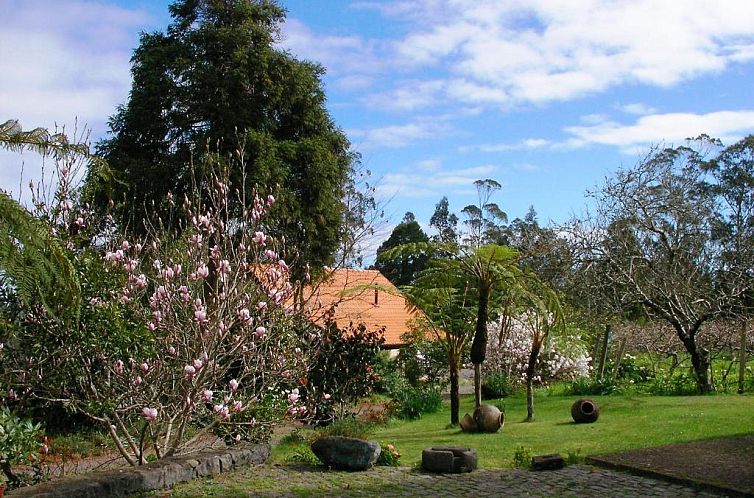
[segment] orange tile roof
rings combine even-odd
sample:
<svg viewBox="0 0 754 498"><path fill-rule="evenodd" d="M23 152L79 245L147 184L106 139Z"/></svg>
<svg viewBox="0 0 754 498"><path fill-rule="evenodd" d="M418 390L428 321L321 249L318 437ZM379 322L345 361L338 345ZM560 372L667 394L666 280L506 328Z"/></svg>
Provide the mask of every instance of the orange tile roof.
<svg viewBox="0 0 754 498"><path fill-rule="evenodd" d="M394 285L377 270L339 269L331 270L331 274L317 287L308 291L312 294L306 301L305 307L309 312L311 321L323 325L327 312L335 306L334 316L337 326L343 328L353 321L354 325L364 323L368 329L385 328L385 342L383 347L392 348L404 345L405 341L400 336L409 331L409 323L418 316L418 312L408 310L406 300Z"/></svg>

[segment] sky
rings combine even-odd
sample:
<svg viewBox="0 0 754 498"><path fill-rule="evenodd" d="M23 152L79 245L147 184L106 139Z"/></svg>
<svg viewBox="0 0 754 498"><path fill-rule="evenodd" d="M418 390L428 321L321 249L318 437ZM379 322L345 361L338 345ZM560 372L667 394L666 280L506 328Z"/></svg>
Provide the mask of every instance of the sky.
<svg viewBox="0 0 754 498"><path fill-rule="evenodd" d="M281 0L288 13L279 45L299 58L320 62L327 70L324 80L330 114L347 135L377 187L377 196L386 204L387 232L410 210L426 230L436 203L446 195L454 212L476 201L475 179L494 179L503 186L493 199L513 220L534 207L541 223L563 223L586 207L585 191L592 190L617 168L633 166L652 145L681 145L686 138L705 133L729 144L754 132L754 0L421 0L347 1ZM170 21L165 0L0 0L0 120L19 119L23 127L89 129L93 142L107 134L107 119L127 98L131 83L129 59L142 31L164 30ZM38 161L30 154L19 155L0 153L0 187L18 196L20 185L38 176Z"/></svg>

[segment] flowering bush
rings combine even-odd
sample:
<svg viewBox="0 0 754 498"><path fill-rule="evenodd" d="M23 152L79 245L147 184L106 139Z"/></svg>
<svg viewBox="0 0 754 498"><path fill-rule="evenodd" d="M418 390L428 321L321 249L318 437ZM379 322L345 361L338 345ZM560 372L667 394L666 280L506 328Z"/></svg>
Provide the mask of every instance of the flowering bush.
<svg viewBox="0 0 754 498"><path fill-rule="evenodd" d="M510 320L510 326L500 335L500 323L490 323L488 327L490 338L488 342L486 358L483 368L485 376L503 376L511 386L526 384L526 370L532 345L532 337L520 318L515 317ZM591 359L586 346L578 333L570 331L552 338L540 354L537 365L537 374L534 380L538 383L542 383L554 380L572 380L589 375Z"/></svg>
<svg viewBox="0 0 754 498"><path fill-rule="evenodd" d="M380 345L384 342L383 330L369 330L362 324L340 330L334 322L330 322L322 329L314 329L307 334L307 350L309 354L309 366L302 391L305 411L299 410L301 416L318 425L327 424L343 417L352 404L370 393L380 379L374 368L378 358ZM298 401L299 392L295 393Z"/></svg>
<svg viewBox="0 0 754 498"><path fill-rule="evenodd" d="M227 181L216 177L207 180L204 199L185 199L168 225L157 219L143 240L122 239L109 219L95 220L87 211L68 201L69 184L61 181L55 203L47 210L51 231L63 239L79 272L83 297L80 319L60 319L41 306L33 306L14 317L20 332L4 339L3 374L7 399L57 401L105 426L122 455L133 465L174 454L211 431L230 441L264 438L272 421L300 404L295 390L305 365L300 354L292 354L298 343L287 304L292 293L287 262L278 256L284 240L266 233L264 219L275 198L254 196L252 204L240 212L231 205ZM191 425L193 437L186 437Z"/></svg>

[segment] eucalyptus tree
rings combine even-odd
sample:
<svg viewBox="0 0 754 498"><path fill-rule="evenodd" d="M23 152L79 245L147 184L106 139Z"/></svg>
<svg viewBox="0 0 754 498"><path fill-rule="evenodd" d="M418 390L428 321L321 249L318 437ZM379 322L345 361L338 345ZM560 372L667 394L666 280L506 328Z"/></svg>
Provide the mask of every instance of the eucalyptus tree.
<svg viewBox="0 0 754 498"><path fill-rule="evenodd" d="M753 134L726 148L704 165L710 177L705 185L718 201L713 219L715 238L721 243L721 286L741 297L737 302L733 303L733 315L740 317L739 368L738 392L743 392L747 349L748 324L754 311L754 138Z"/></svg>
<svg viewBox="0 0 754 498"><path fill-rule="evenodd" d="M508 216L496 203L491 201L492 195L501 189L501 184L491 178L483 180L476 180L474 184L477 190L477 204L468 205L462 209L462 213L467 217L465 224L469 227L465 240L466 244L471 247L479 247L485 244L500 244L507 245L509 241L509 234L507 226Z"/></svg>
<svg viewBox="0 0 754 498"><path fill-rule="evenodd" d="M450 211L449 204L447 196L443 196L443 198L436 204L435 209L430 219L430 227L436 229L438 233L432 237L433 242L449 244L454 244L458 243L459 234L457 226L458 224L458 216Z"/></svg>

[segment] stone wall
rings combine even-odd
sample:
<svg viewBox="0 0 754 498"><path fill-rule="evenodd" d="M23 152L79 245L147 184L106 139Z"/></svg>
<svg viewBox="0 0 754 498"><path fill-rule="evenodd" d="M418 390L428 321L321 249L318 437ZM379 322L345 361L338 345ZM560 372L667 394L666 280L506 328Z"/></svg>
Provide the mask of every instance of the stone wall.
<svg viewBox="0 0 754 498"><path fill-rule="evenodd" d="M138 467L132 467L115 470L96 472L46 482L38 485L21 488L5 494L12 498L36 497L41 498L58 498L69 497L92 498L104 498L125 497L136 493L171 487L175 484L203 476L207 476L229 471L241 465L264 463L270 455L270 446L260 444L201 452L183 456L167 458Z"/></svg>

